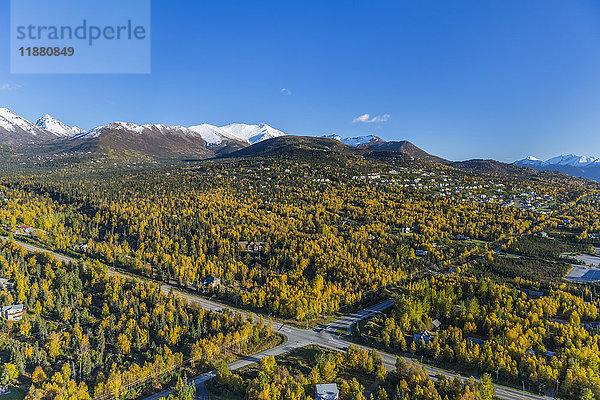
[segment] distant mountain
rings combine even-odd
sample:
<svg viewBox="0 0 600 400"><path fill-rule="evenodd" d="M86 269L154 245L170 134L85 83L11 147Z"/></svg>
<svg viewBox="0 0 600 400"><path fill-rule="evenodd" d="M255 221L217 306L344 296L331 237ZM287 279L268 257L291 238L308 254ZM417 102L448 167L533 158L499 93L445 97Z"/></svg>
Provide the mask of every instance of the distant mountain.
<svg viewBox="0 0 600 400"><path fill-rule="evenodd" d="M285 136L286 134L265 124L253 125L236 123L217 128L225 140L226 139L248 143L252 145L265 140L277 137Z"/></svg>
<svg viewBox="0 0 600 400"><path fill-rule="evenodd" d="M570 154L566 155L562 155L543 161L532 156L526 158L515 162L512 164L532 168L539 171L558 171L573 176L586 178L600 181L600 158L591 156L581 156Z"/></svg>
<svg viewBox="0 0 600 400"><path fill-rule="evenodd" d="M63 142L64 151L72 152L74 151L111 153L124 154L133 153L160 159L195 157L206 158L213 154L207 147L207 143L199 133L191 129L179 126L169 126L158 124L152 124L138 125L133 123L115 122L74 136Z"/></svg>
<svg viewBox="0 0 600 400"><path fill-rule="evenodd" d="M408 141L392 141L388 142L376 136L372 135L347 138L344 138L338 135L328 135L322 137L337 140L347 145L370 151L393 152L404 154L414 158L424 160L446 164L448 161L440 157L435 156L428 153Z"/></svg>
<svg viewBox="0 0 600 400"><path fill-rule="evenodd" d="M11 146L38 145L30 150L35 154L61 154L82 151L89 153L99 152L106 153L135 153L139 155L163 159L176 158L207 158L241 149L267 139L284 136L287 134L266 124L255 125L236 123L220 127L207 124L196 125L188 128L180 126L168 126L160 124L149 124L141 125L125 122L115 122L86 131L77 127L71 127L49 115L45 115L34 124L6 108L0 108L0 146L5 145Z"/></svg>
<svg viewBox="0 0 600 400"><path fill-rule="evenodd" d="M40 143L57 139L57 135L45 129L34 124L22 117L6 108L0 108L0 144L5 145L20 145Z"/></svg>
<svg viewBox="0 0 600 400"><path fill-rule="evenodd" d="M46 114L36 122L36 126L54 134L57 137L61 137L65 138L74 136L81 133L85 132L84 130L79 128L75 126L71 127L58 120L47 114Z"/></svg>

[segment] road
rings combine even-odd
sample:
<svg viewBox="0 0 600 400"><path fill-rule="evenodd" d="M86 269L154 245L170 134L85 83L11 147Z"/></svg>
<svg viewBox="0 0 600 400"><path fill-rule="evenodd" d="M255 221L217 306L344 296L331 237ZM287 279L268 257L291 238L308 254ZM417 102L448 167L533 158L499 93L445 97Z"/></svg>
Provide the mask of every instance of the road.
<svg viewBox="0 0 600 400"><path fill-rule="evenodd" d="M229 369L233 371L254 363L267 356L277 356L300 348L309 345L317 345L337 351L345 351L351 343L342 339L341 332L349 333L352 325L385 310L393 305L393 300L390 299L378 304L311 330L300 329L281 323L273 323L274 331L285 336L288 340L283 344L229 364ZM161 290L166 293L176 292L191 303L195 303L208 310L219 311L229 307L209 299L183 292L171 285L162 283ZM504 386L495 384L495 395L499 398L507 400L533 400L552 399L547 396L540 396ZM208 399L204 383L216 376L214 370L198 376L192 379L197 388L197 399ZM77 262L72 258L63 256L54 252L24 243L16 242L29 251L37 251L51 254L63 262ZM436 380L438 375L443 375L449 378L455 378L458 374L426 365L423 365L431 378ZM394 371L397 356L380 352L384 366L389 371ZM146 398L143 400L158 400L171 394L172 390L168 389ZM126 275L112 269L109 273L129 279L143 279L130 275ZM239 311L248 316L249 312ZM368 347L358 346L368 349Z"/></svg>

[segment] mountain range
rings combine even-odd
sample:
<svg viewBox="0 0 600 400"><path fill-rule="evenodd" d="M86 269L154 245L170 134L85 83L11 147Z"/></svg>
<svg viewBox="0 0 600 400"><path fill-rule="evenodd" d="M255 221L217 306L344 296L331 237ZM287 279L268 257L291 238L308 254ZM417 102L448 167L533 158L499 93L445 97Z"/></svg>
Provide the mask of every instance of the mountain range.
<svg viewBox="0 0 600 400"><path fill-rule="evenodd" d="M585 178L600 181L600 157L584 156L569 154L554 157L544 161L535 157L531 156L513 163L515 165L531 168L540 171L558 171L572 176Z"/></svg>
<svg viewBox="0 0 600 400"><path fill-rule="evenodd" d="M386 141L374 135L345 138L336 134L319 137L289 135L266 124L251 124L235 123L219 127L205 123L188 127L159 124L137 124L129 122L114 122L88 130L68 125L49 115L43 115L35 124L6 108L0 108L0 146L21 151L29 150L29 155L51 158L57 155L98 154L128 157L134 155L157 160L178 160L205 159L215 157L258 157L303 155L312 157L324 154L353 155L363 156L373 154L384 157L388 154L402 154L411 158L443 164L454 168L488 174L520 176L537 176L534 170L562 172L574 176L600 180L600 159L595 157L583 157L571 155L559 156L546 161L531 157L509 164L488 160L472 160L453 162L426 152L408 141Z"/></svg>

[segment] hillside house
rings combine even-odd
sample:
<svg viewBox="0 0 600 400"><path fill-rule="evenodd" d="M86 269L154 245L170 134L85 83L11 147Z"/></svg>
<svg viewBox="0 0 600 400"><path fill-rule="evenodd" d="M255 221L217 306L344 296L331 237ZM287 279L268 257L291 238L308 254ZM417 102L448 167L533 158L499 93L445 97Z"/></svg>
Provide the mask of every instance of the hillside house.
<svg viewBox="0 0 600 400"><path fill-rule="evenodd" d="M428 253L427 251L423 250L415 250L415 256L419 257L423 257L427 255Z"/></svg>
<svg viewBox="0 0 600 400"><path fill-rule="evenodd" d="M5 319L11 321L20 321L25 316L26 310L25 306L22 304L17 305L12 305L8 306L0 307L0 315Z"/></svg>
<svg viewBox="0 0 600 400"><path fill-rule="evenodd" d="M424 331L413 335L413 341L414 343L419 344L422 340L425 345L429 344L429 343L432 338L432 337L431 333L427 330Z"/></svg>
<svg viewBox="0 0 600 400"><path fill-rule="evenodd" d="M315 387L315 400L339 400L339 391L337 387L337 384L333 383L327 384L317 384Z"/></svg>
<svg viewBox="0 0 600 400"><path fill-rule="evenodd" d="M9 281L9 280L4 278L0 278L0 291L6 289L6 290L10 290L14 289L14 282Z"/></svg>
<svg viewBox="0 0 600 400"><path fill-rule="evenodd" d="M203 279L202 279L201 283L203 287L208 288L214 288L220 285L220 278L214 277L215 276L210 276Z"/></svg>
<svg viewBox="0 0 600 400"><path fill-rule="evenodd" d="M86 252L89 248L90 247L86 244L80 244L78 245L73 245L72 248L73 251L82 252Z"/></svg>
<svg viewBox="0 0 600 400"><path fill-rule="evenodd" d="M477 346L482 347L485 345L486 341L487 340L472 337L468 337L467 340L468 341Z"/></svg>
<svg viewBox="0 0 600 400"><path fill-rule="evenodd" d="M256 242L240 241L239 243L238 241L238 246L242 248L244 251L255 254L258 253L264 249L265 242Z"/></svg>
<svg viewBox="0 0 600 400"><path fill-rule="evenodd" d="M20 225L16 227L15 234L17 235L26 236L30 236L35 232L35 228L32 227L27 225Z"/></svg>

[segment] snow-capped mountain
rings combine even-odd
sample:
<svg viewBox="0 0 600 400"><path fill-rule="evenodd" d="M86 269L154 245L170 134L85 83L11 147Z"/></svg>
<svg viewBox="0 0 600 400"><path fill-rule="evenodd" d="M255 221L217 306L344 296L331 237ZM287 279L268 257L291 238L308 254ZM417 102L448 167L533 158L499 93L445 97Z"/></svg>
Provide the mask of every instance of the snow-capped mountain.
<svg viewBox="0 0 600 400"><path fill-rule="evenodd" d="M254 144L265 140L286 135L286 134L266 124L262 123L258 125L250 125L238 123L234 123L218 128L218 132L220 132L223 137L227 139L239 141L250 144Z"/></svg>
<svg viewBox="0 0 600 400"><path fill-rule="evenodd" d="M541 171L557 171L578 177L583 177L596 180L600 180L600 158L591 156L583 156L568 154L554 157L544 161L532 156L519 160L513 163L516 165L532 168Z"/></svg>
<svg viewBox="0 0 600 400"><path fill-rule="evenodd" d="M139 125L128 122L114 122L73 136L69 138L67 147L69 151L78 150L92 151L97 150L105 152L110 151L136 153L159 158L185 158L189 159L204 158L227 153L270 138L285 136L285 134L265 124L258 125L236 124L219 127L207 124L196 125L188 128L181 126L169 126L161 124L149 124Z"/></svg>
<svg viewBox="0 0 600 400"><path fill-rule="evenodd" d="M329 135L325 135L321 137L337 140L345 144L354 147L358 147L367 144L377 142L385 142L377 136L372 135L344 138L339 135L333 134Z"/></svg>
<svg viewBox="0 0 600 400"><path fill-rule="evenodd" d="M514 164L522 166L530 166L530 167L542 165L543 161L533 156L529 156L524 159L518 161L514 163Z"/></svg>
<svg viewBox="0 0 600 400"><path fill-rule="evenodd" d="M127 133L132 133L138 135L158 136L173 135L178 135L196 137L200 137L200 135L190 129L180 126L169 126L162 124L150 124L138 125L134 123L126 122L115 122L95 128L87 132L83 131L71 137L71 140L96 138L106 133L115 131Z"/></svg>
<svg viewBox="0 0 600 400"><path fill-rule="evenodd" d="M25 144L37 143L56 139L56 135L42 128L37 126L19 115L6 108L0 108L0 144L18 145Z"/></svg>
<svg viewBox="0 0 600 400"><path fill-rule="evenodd" d="M108 131L118 130L119 131L126 131L143 135L181 135L193 138L200 138L205 141L207 145L212 146L219 145L225 142L232 141L248 144L254 144L267 139L286 135L286 134L265 124L255 125L242 124L237 123L219 127L208 124L204 124L193 126L188 128L180 126L169 126L161 124L150 124L138 125L133 123L123 122L113 122L113 123L95 128L88 132L81 133L72 137L72 139L91 138L97 137Z"/></svg>
<svg viewBox="0 0 600 400"><path fill-rule="evenodd" d="M543 162L542 165L557 165L579 167L584 167L588 165L596 162L600 159L596 157L584 156L579 156L570 154L568 155L563 155L555 157Z"/></svg>
<svg viewBox="0 0 600 400"><path fill-rule="evenodd" d="M600 161L600 157L586 156L581 156L570 154L566 155L562 155L554 157L544 161L532 156L530 156L524 159L514 162L516 165L533 167L537 166L541 167L556 166L585 167Z"/></svg>
<svg viewBox="0 0 600 400"><path fill-rule="evenodd" d="M209 146L213 146L221 144L225 138L225 134L218 127L205 123L203 124L189 127L189 129L197 134L204 139Z"/></svg>
<svg viewBox="0 0 600 400"><path fill-rule="evenodd" d="M67 125L51 116L46 114L37 121L35 125L47 131L52 133L58 137L62 137L64 138L69 137L85 132L84 130L79 128L75 126L72 127Z"/></svg>
<svg viewBox="0 0 600 400"><path fill-rule="evenodd" d="M77 127L70 126L47 114L40 118L35 124L7 109L0 109L0 145L13 145L44 144L44 147L31 147L36 151L47 151L56 154L92 154L97 153L129 156L134 154L160 159L197 159L224 155L269 139L285 137L285 133L264 123L256 124L233 123L225 126L217 126L205 123L188 127L178 125L150 124L139 124L128 122L114 122L86 131ZM373 135L345 138L336 135L330 136L347 145L366 149L386 142Z"/></svg>

